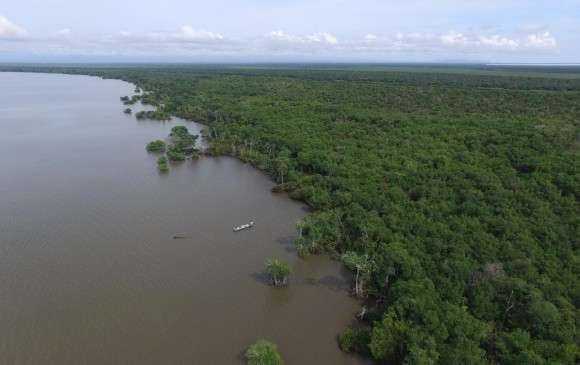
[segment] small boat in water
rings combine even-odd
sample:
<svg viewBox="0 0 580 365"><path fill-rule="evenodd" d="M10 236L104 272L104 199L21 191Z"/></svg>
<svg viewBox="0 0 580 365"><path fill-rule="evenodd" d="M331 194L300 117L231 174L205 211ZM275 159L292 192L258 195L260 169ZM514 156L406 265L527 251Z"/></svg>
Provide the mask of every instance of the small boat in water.
<svg viewBox="0 0 580 365"><path fill-rule="evenodd" d="M192 238L189 235L181 234L175 234L173 237L173 239L185 239Z"/></svg>
<svg viewBox="0 0 580 365"><path fill-rule="evenodd" d="M247 229L253 227L255 225L254 221L250 221L249 223L238 226L233 227L233 231L235 232Z"/></svg>

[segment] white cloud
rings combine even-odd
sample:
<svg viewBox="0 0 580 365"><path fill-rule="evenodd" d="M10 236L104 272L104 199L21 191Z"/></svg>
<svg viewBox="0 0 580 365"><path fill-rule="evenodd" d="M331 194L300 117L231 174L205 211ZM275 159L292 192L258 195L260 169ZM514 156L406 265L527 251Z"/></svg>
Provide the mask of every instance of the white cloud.
<svg viewBox="0 0 580 365"><path fill-rule="evenodd" d="M268 40L280 42L301 43L303 42L303 39L300 37L288 34L282 31L273 31L264 35L264 37Z"/></svg>
<svg viewBox="0 0 580 365"><path fill-rule="evenodd" d="M0 15L0 39L21 39L26 37L28 33L25 29L11 22L5 17Z"/></svg>
<svg viewBox="0 0 580 365"><path fill-rule="evenodd" d="M122 31L115 34L112 38L113 40L126 42L153 43L206 43L219 42L225 40L225 37L221 34L203 30L196 29L188 25L183 25L178 32L153 32L137 33L126 31Z"/></svg>
<svg viewBox="0 0 580 365"><path fill-rule="evenodd" d="M527 35L525 38L510 38L512 37L497 34L487 35L470 35L470 36L455 32L450 32L438 37L443 45L474 50L496 49L511 50L522 50L527 48L546 49L556 48L557 44L556 39L551 36L550 32L546 31L545 32ZM429 37L422 37L426 39Z"/></svg>
<svg viewBox="0 0 580 365"><path fill-rule="evenodd" d="M271 41L284 43L307 44L314 44L337 45L339 40L332 34L327 32L318 32L303 36L292 35L281 31L272 31L264 35L264 39Z"/></svg>
<svg viewBox="0 0 580 365"><path fill-rule="evenodd" d="M277 52L294 53L307 53L321 51L335 51L340 49L338 38L332 34L327 32L321 32L304 35L301 36L287 33L278 29L277 31L268 32L262 36L262 40L267 41L261 46L265 46L266 50ZM260 43L255 45L259 47Z"/></svg>
<svg viewBox="0 0 580 365"><path fill-rule="evenodd" d="M364 34L340 40L330 32L320 32L298 35L279 30L266 33L259 37L248 37L230 38L220 33L199 29L185 25L173 31L155 32L137 32L123 31L113 34L89 37L77 34L66 28L42 37L27 34L24 30L14 32L13 27L7 27L5 18L0 18L0 35L6 38L8 34L13 38L16 34L26 40L21 42L3 42L3 52L10 49L14 52L33 54L71 54L151 56L193 56L197 55L252 56L281 56L288 55L300 57L323 56L329 59L347 57L364 59L389 60L394 58L443 59L499 59L507 57L530 57L540 55L555 55L554 49L558 49L555 37L550 32L526 33L476 30L452 31L440 33L418 32L403 32L388 34ZM9 34L7 28L12 29Z"/></svg>
<svg viewBox="0 0 580 365"><path fill-rule="evenodd" d="M281 30L268 32L260 38L229 39L220 33L198 30L190 26L184 26L176 33L139 33L121 32L116 35L116 41L123 42L127 48L147 52L172 53L209 51L213 53L236 54L282 55L287 54L298 55L325 54L329 56L336 55L353 55L364 54L378 56L403 55L407 54L416 55L422 53L439 57L462 57L469 54L475 57L479 54L486 57L493 54L502 55L502 51L508 51L512 54L531 52L532 49L542 52L556 47L556 41L549 32L528 35L521 39L499 34L477 34L452 31L440 34L415 32L390 35L367 34L361 38L339 40L332 33L320 32L303 35L291 34Z"/></svg>
<svg viewBox="0 0 580 365"><path fill-rule="evenodd" d="M545 32L536 34L532 34L528 35L525 45L532 48L541 48L548 49L557 47L557 42L555 38L551 36L550 32L546 31Z"/></svg>
<svg viewBox="0 0 580 365"><path fill-rule="evenodd" d="M209 31L203 30L195 30L192 26L186 25L181 27L180 32L173 35L175 39L194 42L219 41L224 39L223 35L218 33L214 33Z"/></svg>
<svg viewBox="0 0 580 365"><path fill-rule="evenodd" d="M498 35L494 35L490 36L479 36L479 43L483 46L498 48L516 49L520 46L520 42L516 40L505 37Z"/></svg>
<svg viewBox="0 0 580 365"><path fill-rule="evenodd" d="M183 56L206 55L227 55L234 54L238 52L247 52L248 49L242 49L237 41L226 37L220 33L195 28L189 25L185 25L173 32L156 32L140 33L122 32L118 33L112 38L106 39L100 45L102 47L116 50L123 55L156 56ZM119 50L120 46L114 43L122 43L122 50ZM250 43L244 44L249 47Z"/></svg>
<svg viewBox="0 0 580 365"><path fill-rule="evenodd" d="M338 44L338 39L333 35L329 33L325 32L318 32L320 33L316 33L306 36L306 39L311 42L320 43L324 43L332 45L334 45Z"/></svg>

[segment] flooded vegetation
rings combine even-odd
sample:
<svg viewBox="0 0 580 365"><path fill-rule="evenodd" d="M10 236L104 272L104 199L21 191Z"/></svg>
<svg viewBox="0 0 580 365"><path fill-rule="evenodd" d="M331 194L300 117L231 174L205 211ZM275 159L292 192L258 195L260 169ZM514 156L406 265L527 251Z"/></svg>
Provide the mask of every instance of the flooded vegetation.
<svg viewBox="0 0 580 365"><path fill-rule="evenodd" d="M337 263L321 255L299 260L292 242L297 235L295 224L306 215L305 206L281 194L270 193L274 184L261 172L235 159L203 157L171 165L171 174L158 173L169 166L167 159L159 162L159 171L152 167L163 156L145 151L146 143L169 135L175 126L185 126L190 134L198 135L202 126L180 120L166 122L141 120L123 112L120 96L132 93L134 86L125 82L78 76L0 73L0 126L0 148L3 179L0 189L0 274L3 284L0 299L0 352L3 364L33 365L172 364L241 364L273 349L258 340L270 340L286 364L360 364L360 360L340 352L336 338L357 312L360 304L346 294L352 285L350 274ZM276 257L292 271L284 288L272 287L263 263ZM232 233L232 226L253 219L257 225L252 229ZM137 103L131 106L134 113L150 110ZM251 344L261 344L249 353Z"/></svg>

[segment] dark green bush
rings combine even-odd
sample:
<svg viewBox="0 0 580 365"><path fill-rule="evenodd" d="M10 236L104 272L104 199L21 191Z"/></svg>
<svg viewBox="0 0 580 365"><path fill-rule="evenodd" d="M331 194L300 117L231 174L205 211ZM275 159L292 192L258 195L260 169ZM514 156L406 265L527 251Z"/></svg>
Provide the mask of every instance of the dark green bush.
<svg viewBox="0 0 580 365"><path fill-rule="evenodd" d="M165 152L166 146L164 141L160 140L156 140L147 144L146 149L149 152Z"/></svg>
<svg viewBox="0 0 580 365"><path fill-rule="evenodd" d="M371 339L371 334L369 329L347 327L338 337L339 346L343 352L353 352L365 354L370 354L369 346Z"/></svg>

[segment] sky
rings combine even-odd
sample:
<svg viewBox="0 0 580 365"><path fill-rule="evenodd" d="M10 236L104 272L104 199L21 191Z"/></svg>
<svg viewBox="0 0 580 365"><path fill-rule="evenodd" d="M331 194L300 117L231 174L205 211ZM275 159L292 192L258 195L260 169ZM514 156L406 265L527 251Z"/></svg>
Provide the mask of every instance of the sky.
<svg viewBox="0 0 580 365"><path fill-rule="evenodd" d="M281 0L207 0L4 0L0 4L0 62L87 61L250 62L320 61L325 62L455 62L580 63L580 0Z"/></svg>

